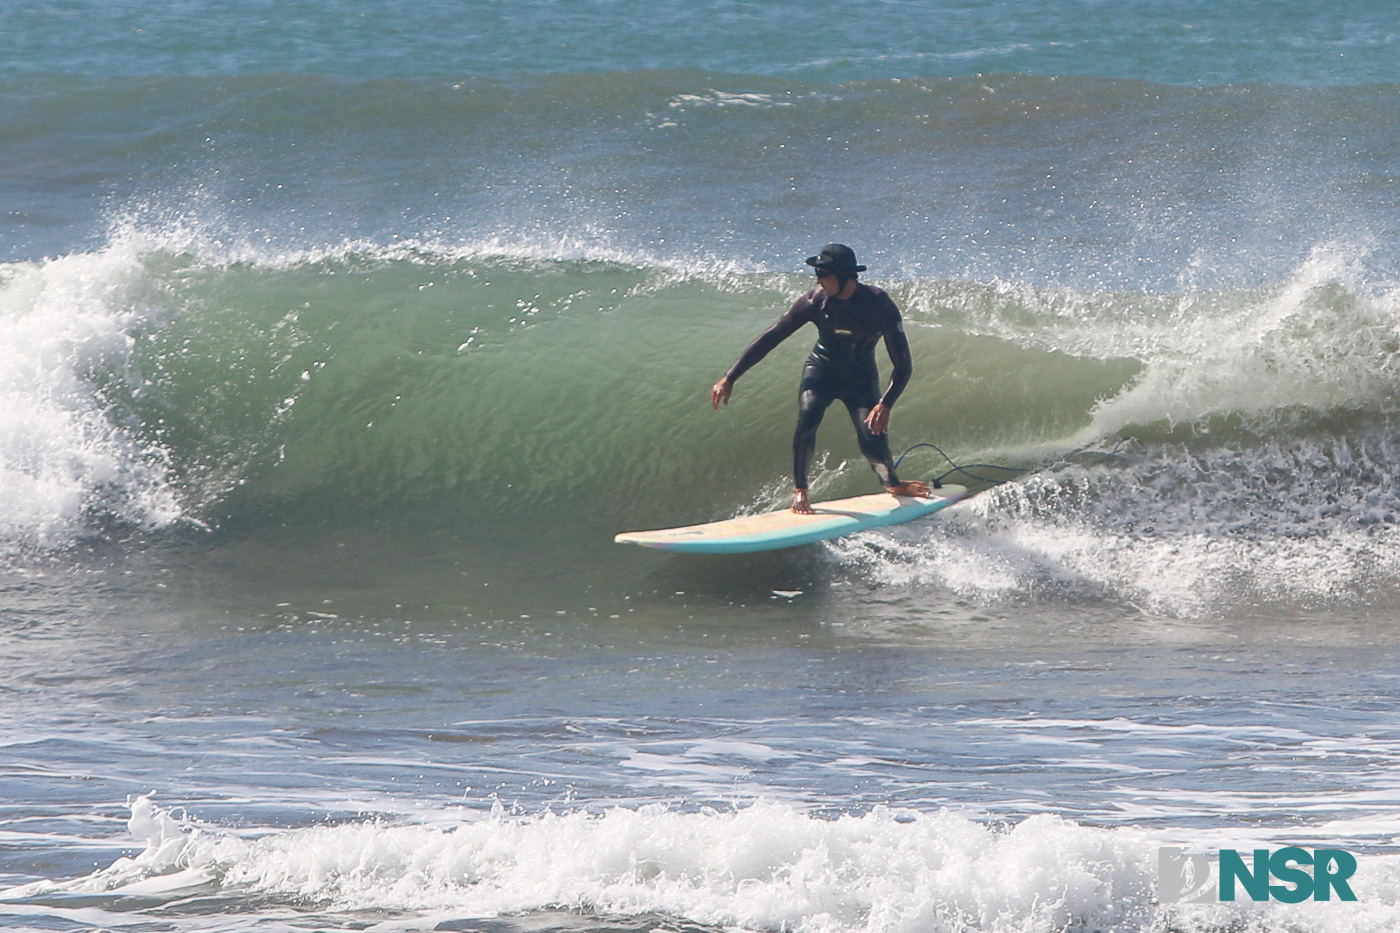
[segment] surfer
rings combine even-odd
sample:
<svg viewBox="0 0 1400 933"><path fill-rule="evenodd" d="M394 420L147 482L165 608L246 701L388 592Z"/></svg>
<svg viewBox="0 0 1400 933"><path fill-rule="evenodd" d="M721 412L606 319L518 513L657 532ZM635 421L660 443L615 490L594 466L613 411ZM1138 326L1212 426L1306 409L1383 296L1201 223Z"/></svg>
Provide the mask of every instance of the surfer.
<svg viewBox="0 0 1400 933"><path fill-rule="evenodd" d="M799 412L793 444L794 462L793 512L811 515L807 472L814 451L817 430L829 405L838 398L845 403L855 426L859 447L887 490L894 495L925 497L931 492L927 483L898 481L887 437L890 411L912 375L912 359L897 306L883 290L858 282L858 274L868 267L858 264L852 248L833 242L805 262L815 270L818 287L801 296L768 330L758 336L711 390L714 410L729 402L735 381L789 336L808 323L816 324L820 336L805 364L799 389ZM881 396L874 348L882 337L894 367L888 387Z"/></svg>

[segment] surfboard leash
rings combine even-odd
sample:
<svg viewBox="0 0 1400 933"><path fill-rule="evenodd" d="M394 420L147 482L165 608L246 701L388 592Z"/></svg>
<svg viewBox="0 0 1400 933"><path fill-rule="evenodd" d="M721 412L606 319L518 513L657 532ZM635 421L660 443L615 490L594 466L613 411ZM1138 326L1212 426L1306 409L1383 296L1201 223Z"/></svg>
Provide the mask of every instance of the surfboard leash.
<svg viewBox="0 0 1400 933"><path fill-rule="evenodd" d="M941 484L944 479L956 473L960 473L972 479L992 485L998 485L1008 482L1010 478L1004 479L989 478L970 472L971 469L991 469L1015 473L1024 472L1023 468L1010 467L1002 465L987 463L959 464L941 448L929 442L920 442L911 446L895 460L894 466L897 470L902 461L910 452L921 447L926 447L935 451L948 461L952 468L935 478L933 482Z"/></svg>
<svg viewBox="0 0 1400 933"><path fill-rule="evenodd" d="M933 482L941 484L944 479L956 473L960 473L972 479L992 485L1000 485L1009 482L1012 477L1001 479L980 476L969 471L973 469L988 469L1016 473L1029 472L1029 468L1011 467L998 464L987 463L959 464L941 448L931 442L922 442L912 445L893 462L896 469L910 452L921 447L926 447L936 451L953 467L935 478ZM1135 438L1128 436L1120 439L1110 451L1100 452L1099 456L1111 458L1128 459L1118 451L1128 444L1143 445Z"/></svg>

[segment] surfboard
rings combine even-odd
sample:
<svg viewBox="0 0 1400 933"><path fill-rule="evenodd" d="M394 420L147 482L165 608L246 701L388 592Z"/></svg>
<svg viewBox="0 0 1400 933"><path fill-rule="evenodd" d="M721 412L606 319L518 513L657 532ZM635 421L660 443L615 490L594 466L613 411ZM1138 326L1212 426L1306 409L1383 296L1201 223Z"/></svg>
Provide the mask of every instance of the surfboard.
<svg viewBox="0 0 1400 933"><path fill-rule="evenodd" d="M786 509L709 523L649 531L627 532L616 535L614 542L680 552L723 554L756 552L798 546L874 528L907 522L936 512L956 502L966 494L966 488L958 485L947 485L932 491L929 498L899 497L886 492L813 504L814 515L800 515Z"/></svg>

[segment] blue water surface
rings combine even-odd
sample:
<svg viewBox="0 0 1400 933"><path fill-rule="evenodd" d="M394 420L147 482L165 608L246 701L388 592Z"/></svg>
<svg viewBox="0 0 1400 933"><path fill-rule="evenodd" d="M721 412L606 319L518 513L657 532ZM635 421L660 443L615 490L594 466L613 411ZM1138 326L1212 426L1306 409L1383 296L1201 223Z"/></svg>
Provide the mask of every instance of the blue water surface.
<svg viewBox="0 0 1400 933"><path fill-rule="evenodd" d="M1101 2L1097 0L802 0L726 0L699 4L682 0L419 0L239 3L72 0L38 5L10 3L0 7L0 74L178 75L317 74L348 78L501 76L545 72L567 73L688 69L830 81L908 77L953 77L1002 72L1130 78L1169 84L1279 83L1306 86L1353 85L1396 80L1400 13L1394 5L1363 0L1267 2Z"/></svg>

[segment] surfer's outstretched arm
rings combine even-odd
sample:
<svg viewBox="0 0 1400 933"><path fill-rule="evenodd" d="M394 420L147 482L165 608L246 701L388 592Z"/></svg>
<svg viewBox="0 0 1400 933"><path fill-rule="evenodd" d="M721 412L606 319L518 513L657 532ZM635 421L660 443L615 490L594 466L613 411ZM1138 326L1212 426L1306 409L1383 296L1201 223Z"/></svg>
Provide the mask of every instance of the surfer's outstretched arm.
<svg viewBox="0 0 1400 933"><path fill-rule="evenodd" d="M771 350L808 322L812 306L811 301L804 296L800 299L770 327L753 340L726 374L712 388L712 405L717 411L721 404L727 404L735 383L741 375L764 358Z"/></svg>

